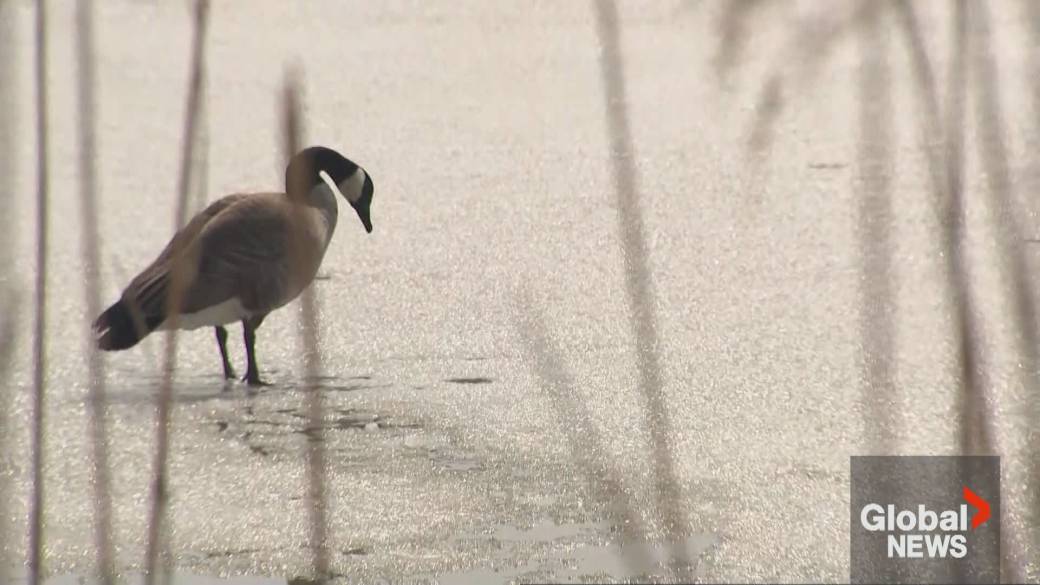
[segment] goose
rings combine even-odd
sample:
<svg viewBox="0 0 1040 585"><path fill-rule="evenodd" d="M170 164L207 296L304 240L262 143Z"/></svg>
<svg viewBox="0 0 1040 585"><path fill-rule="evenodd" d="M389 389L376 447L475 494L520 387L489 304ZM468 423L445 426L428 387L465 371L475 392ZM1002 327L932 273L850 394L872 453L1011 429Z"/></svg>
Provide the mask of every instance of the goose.
<svg viewBox="0 0 1040 585"><path fill-rule="evenodd" d="M225 379L236 378L227 353L227 324L241 321L247 357L247 371L242 380L253 386L267 385L260 378L254 349L256 332L268 314L294 300L314 279L337 224L337 191L351 204L367 233L371 233L370 207L374 191L373 181L363 168L330 148L312 145L293 156L286 169L286 193L230 194L212 203L178 231L154 261L130 282L117 300L92 323L98 348L109 352L131 348L153 331L176 328L186 330L214 326ZM168 311L175 269L181 292L175 316Z"/></svg>

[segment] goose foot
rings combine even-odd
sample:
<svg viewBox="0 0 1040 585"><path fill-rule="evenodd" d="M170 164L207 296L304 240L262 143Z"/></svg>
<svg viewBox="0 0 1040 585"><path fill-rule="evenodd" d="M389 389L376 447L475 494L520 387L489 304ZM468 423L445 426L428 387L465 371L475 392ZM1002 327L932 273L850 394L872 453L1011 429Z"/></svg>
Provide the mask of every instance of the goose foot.
<svg viewBox="0 0 1040 585"><path fill-rule="evenodd" d="M260 379L258 372L248 372L241 380L245 382L250 386L255 387L263 387L270 386L271 384Z"/></svg>

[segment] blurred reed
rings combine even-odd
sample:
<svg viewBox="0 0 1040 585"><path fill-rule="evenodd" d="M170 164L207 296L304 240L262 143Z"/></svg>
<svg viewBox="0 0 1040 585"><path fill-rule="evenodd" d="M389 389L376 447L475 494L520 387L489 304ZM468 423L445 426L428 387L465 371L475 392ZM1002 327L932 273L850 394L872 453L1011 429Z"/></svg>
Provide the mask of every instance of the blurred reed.
<svg viewBox="0 0 1040 585"><path fill-rule="evenodd" d="M722 8L721 15L717 23L716 27L720 34L720 40L714 59L714 67L717 75L720 79L738 64L747 48L747 41L751 33L751 21L757 11L768 4L768 0L744 0L727 2Z"/></svg>
<svg viewBox="0 0 1040 585"><path fill-rule="evenodd" d="M569 368L558 356L562 355L561 349L553 342L545 324L547 320L527 289L517 289L515 300L515 323L526 359L530 364L544 395L549 399L558 429L564 434L571 453L571 460L576 463L585 480L587 495L604 505L621 532L622 560L631 566L652 566L652 560L643 547L625 547L625 542L636 542L647 537L648 530L640 515L635 501L625 490L622 482L610 467L610 459L599 432L594 425L590 411L582 401Z"/></svg>
<svg viewBox="0 0 1040 585"><path fill-rule="evenodd" d="M859 39L858 110L857 174L853 181L857 202L857 242L860 264L859 330L862 341L860 403L866 419L863 426L867 453L881 455L898 452L898 436L901 426L901 397L896 386L894 346L897 312L893 296L898 287L892 267L893 242L890 227L894 220L891 198L891 179L894 169L891 145L895 137L893 115L887 24L881 2L872 2L857 29ZM871 563L882 563L882 551L875 549ZM882 499L892 502L897 495L889 492Z"/></svg>
<svg viewBox="0 0 1040 585"><path fill-rule="evenodd" d="M656 298L640 201L639 181L630 126L625 79L624 53L620 37L618 9L615 0L594 0L591 4L597 21L597 33L600 46L600 67L620 237L620 243L631 327L634 337L639 387L644 403L645 421L650 433L649 455L651 459L655 510L671 546L669 568L676 575L691 564L683 541L689 523L682 503L672 440L672 424L668 413L659 355L660 341L657 329ZM525 333L527 349L539 357L537 372L544 388L555 397L556 406L571 416L563 416L584 427L589 460L582 463L590 482L597 477L604 482L607 494L623 493L620 484L606 476L590 471L596 469L596 460L604 461L588 412L563 397L556 384L568 385L569 376L564 368L552 359L548 338L533 308L527 307L531 325ZM622 514L637 528L640 524L633 520L637 515L631 502L621 500ZM577 451L578 439L571 435L572 450Z"/></svg>
<svg viewBox="0 0 1040 585"><path fill-rule="evenodd" d="M96 169L97 157L95 121L96 115L93 0L79 0L77 7L77 56L80 139L79 152L81 232L82 236L81 249L84 274L85 305L88 315L98 315L101 311L99 268L99 248ZM106 398L104 363L100 356L90 324L87 320L84 324L85 332L85 350L88 357L89 377L88 421L91 451L90 465L94 492L94 533L98 570L103 585L113 585L115 570L113 558L111 488L107 445Z"/></svg>
<svg viewBox="0 0 1040 585"><path fill-rule="evenodd" d="M947 201L939 200L938 211L941 215L949 267L950 288L954 306L955 337L959 351L956 362L960 367L957 400L958 419L955 428L958 434L959 452L963 454L974 454L979 452L977 436L980 394L985 383L978 326L965 251L964 150L966 83L965 53L967 29L962 2L953 3L951 52L947 80L947 93L944 125L945 157L942 167L944 171ZM966 576L958 565L954 579L963 583Z"/></svg>
<svg viewBox="0 0 1040 585"><path fill-rule="evenodd" d="M324 396L319 383L322 367L319 346L317 319L318 310L316 294L313 286L307 286L301 294L299 329L304 361L305 378L307 385L307 414L308 418L305 448L308 481L306 503L309 517L314 582L322 582L330 576L328 501L326 470L324 406ZM300 100L300 80L298 72L292 70L286 78L283 96L283 153L287 161L300 150L303 134ZM301 182L312 173L307 171L287 178L297 184L285 186L291 192L304 194L310 186ZM301 224L307 221L302 205L296 205L294 221ZM294 256L302 254L302 246L297 242L291 242ZM293 230L302 234L304 230Z"/></svg>
<svg viewBox="0 0 1040 585"><path fill-rule="evenodd" d="M48 222L48 154L47 43L47 23L46 0L37 0L35 14L35 101L37 185L36 200L36 238L35 253L36 267L34 293L33 368L33 387L30 428L30 464L32 472L29 522L28 575L30 585L38 585L41 581L43 557L44 475L44 401L46 366L45 344Z"/></svg>
<svg viewBox="0 0 1040 585"><path fill-rule="evenodd" d="M993 55L990 27L991 17L988 4L983 2L965 3L964 21L972 23L969 58L973 79L975 118L979 135L975 142L987 184L999 256L1002 260L998 265L1009 288L1015 337L1015 350L1022 385L1033 400L1039 402L1037 378L1038 353L1037 314L1035 297L1027 278L1026 245L1023 227L1019 221L1018 204L1014 196L1003 111L1000 105L1001 85ZM1017 528L1009 519L1011 506L1004 506L1001 511L1003 516L1001 549L1004 558L1005 574L1016 583L1024 581L1025 565ZM979 398L978 435L984 442L980 446L980 454L998 454L993 398L983 393ZM1027 479L1034 475L1027 472ZM1035 404L1030 410L1036 412Z"/></svg>
<svg viewBox="0 0 1040 585"><path fill-rule="evenodd" d="M899 397L893 373L896 309L892 293L897 286L892 268L893 243L889 227L893 221L891 194L891 176L894 171L891 146L894 137L888 38L884 33L887 25L879 2L870 2L859 32L861 62L858 83L859 99L858 138L858 175L854 184L858 206L858 242L862 283L859 326L863 344L862 356L863 380L860 400L871 423L864 426L869 451L874 454L897 453L898 441L894 435L900 427Z"/></svg>
<svg viewBox="0 0 1040 585"><path fill-rule="evenodd" d="M990 195L990 208L996 228L995 233L1000 257L1005 261L999 264L1008 283L1014 312L1012 322L1016 330L1016 348L1027 387L1035 390L1040 338L1037 332L1037 313L1035 297L1028 281L1028 264L1025 257L1026 250L1024 229L1019 220L1022 214L1015 212L1018 206L1010 171L1011 162L1006 141L1007 132L1001 101L1002 86L993 54L989 4L975 1L966 4L968 15L964 18L972 24L969 58L973 79L975 114L980 138L974 141Z"/></svg>
<svg viewBox="0 0 1040 585"><path fill-rule="evenodd" d="M888 0L869 1L857 0L850 10L819 10L804 18L793 21L788 43L772 58L775 62L762 82L755 108L755 115L748 140L749 162L755 163L768 154L774 134L774 127L786 104L787 94L810 86L820 66L848 33L864 26L866 20L873 18L878 5ZM797 10L797 4L789 2L769 2L762 0L731 0L724 8L718 26L722 33L715 59L717 77L721 80L730 70L739 67L747 39L734 40L727 37L732 34L745 34L753 37L753 27L747 21L757 16L761 9L770 6L787 11Z"/></svg>
<svg viewBox="0 0 1040 585"><path fill-rule="evenodd" d="M640 202L639 179L635 161L636 154L631 134L625 78L624 52L621 43L616 2L612 0L593 1L596 11L597 29L601 45L601 69L618 218L618 225L630 320L635 342L639 385L645 401L646 421L650 431L650 443L658 510L662 523L672 538L672 543L677 543L688 524L679 491L672 440L672 423L668 413L660 361L656 292L651 271L648 247Z"/></svg>
<svg viewBox="0 0 1040 585"><path fill-rule="evenodd" d="M1032 498L1030 514L1031 525L1035 527L1032 537L1032 549L1040 552L1040 489L1036 489L1040 484L1040 458L1033 457L1027 462L1030 467L1027 474L1028 482L1035 487L1031 490ZM1030 0L1022 0L1020 4L1025 22L1029 23L1030 39L1035 46L1040 45L1040 3ZM1033 106L1033 115L1037 119L1033 131L1033 141L1040 135L1040 83L1033 83L1031 89L1031 99ZM1030 429L1029 446L1030 453L1040 453L1040 427L1035 427ZM1040 76L1040 52L1029 51L1029 66L1034 80ZM1033 176L1037 176L1040 169L1040 160L1033 156L1026 164ZM1031 419L1040 421L1040 397L1037 397L1032 406Z"/></svg>
<svg viewBox="0 0 1040 585"><path fill-rule="evenodd" d="M171 328L167 333L162 378L157 398L156 445L153 467L154 474L149 515L145 565L147 585L153 585L161 570L165 568L165 560L160 561L160 555L167 542L166 526L168 502L167 486L171 404L173 379L176 365L177 317L187 282L186 263L181 260L180 250L175 246L171 257L179 260L173 262L166 312L170 316ZM178 230L184 225L187 218L199 114L203 97L202 89L205 72L205 43L209 19L209 0L195 0L193 15L193 35L191 49L191 65L184 126L174 228Z"/></svg>
<svg viewBox="0 0 1040 585"><path fill-rule="evenodd" d="M11 250L16 240L14 234L17 228L16 213L0 214L0 540L9 539L8 513L7 506L9 489L8 480L10 460L3 454L11 453L8 445L13 404L10 380L15 349L18 341L18 327L19 304L14 288L8 282L14 271L12 266L13 254ZM0 0L0 151L9 155L0 157L0 206L9 211L16 207L14 194L15 182L13 175L15 171L14 156L16 151L13 138L17 133L17 93L15 69L18 58L18 50L14 38L16 26L14 4L6 0ZM0 551L0 567L9 566L9 560Z"/></svg>

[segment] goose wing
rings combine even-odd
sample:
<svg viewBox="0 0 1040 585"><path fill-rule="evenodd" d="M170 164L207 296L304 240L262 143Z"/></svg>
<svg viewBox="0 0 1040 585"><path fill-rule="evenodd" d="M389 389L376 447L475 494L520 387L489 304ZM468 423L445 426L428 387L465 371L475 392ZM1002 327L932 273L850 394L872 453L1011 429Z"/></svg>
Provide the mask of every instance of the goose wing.
<svg viewBox="0 0 1040 585"><path fill-rule="evenodd" d="M180 256L193 261L197 246L193 244L209 222L226 210L247 201L250 196L243 194L231 194L212 203L192 218L189 223L179 230L152 263L133 279L123 292L123 299L147 321L161 322L165 319L166 305L170 282L174 254L179 250ZM191 271L193 262L189 262L189 278Z"/></svg>
<svg viewBox="0 0 1040 585"><path fill-rule="evenodd" d="M236 296L250 312L267 312L291 300L292 255L292 205L283 194L262 194L256 195L213 218L199 235L197 273L193 284L185 298L184 312L193 312Z"/></svg>

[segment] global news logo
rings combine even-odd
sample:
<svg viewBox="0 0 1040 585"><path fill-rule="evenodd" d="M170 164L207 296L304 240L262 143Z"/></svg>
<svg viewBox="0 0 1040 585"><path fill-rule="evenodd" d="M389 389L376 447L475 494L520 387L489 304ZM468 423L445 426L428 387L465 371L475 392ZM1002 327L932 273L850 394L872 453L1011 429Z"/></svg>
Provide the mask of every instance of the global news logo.
<svg viewBox="0 0 1040 585"><path fill-rule="evenodd" d="M963 498L968 502L954 508L938 511L932 510L923 504L918 505L916 509L897 510L896 505L883 506L877 503L870 503L862 507L860 518L861 526L869 532L887 532L887 558L922 559L964 558L968 552L967 532L976 529L990 518L990 505L968 487L963 486ZM969 504L978 511L969 520Z"/></svg>
<svg viewBox="0 0 1040 585"><path fill-rule="evenodd" d="M850 583L885 583L942 584L955 583L992 584L1001 583L1000 550L1001 519L1000 459L996 456L870 456L850 457L849 533L850 537Z"/></svg>

